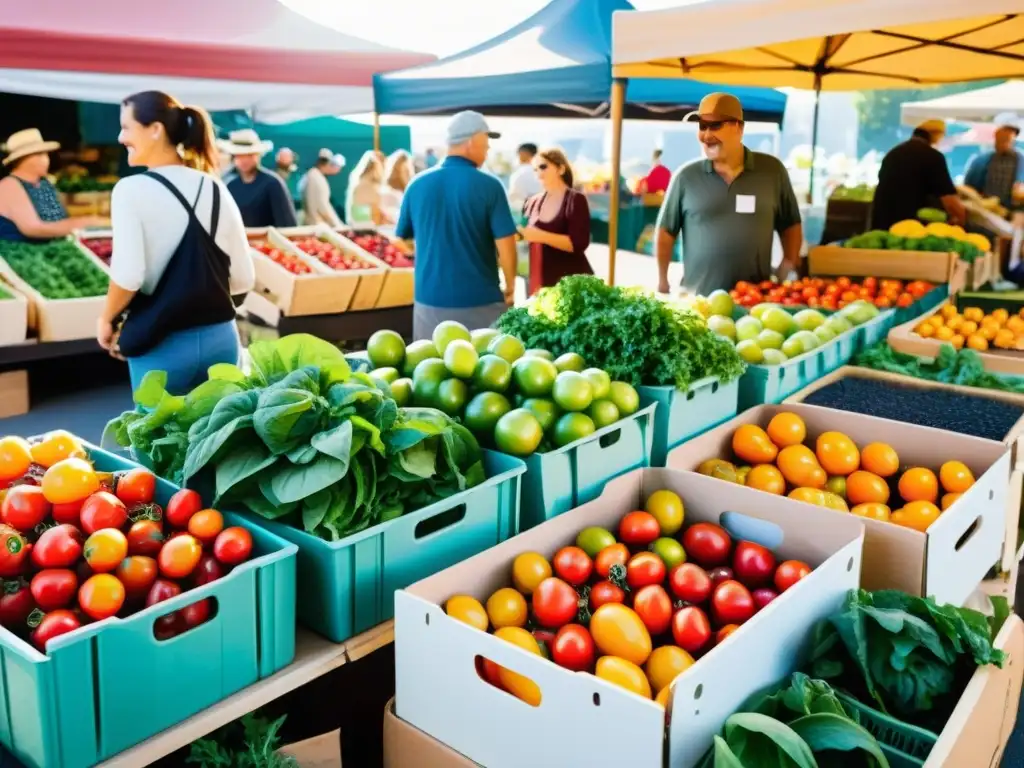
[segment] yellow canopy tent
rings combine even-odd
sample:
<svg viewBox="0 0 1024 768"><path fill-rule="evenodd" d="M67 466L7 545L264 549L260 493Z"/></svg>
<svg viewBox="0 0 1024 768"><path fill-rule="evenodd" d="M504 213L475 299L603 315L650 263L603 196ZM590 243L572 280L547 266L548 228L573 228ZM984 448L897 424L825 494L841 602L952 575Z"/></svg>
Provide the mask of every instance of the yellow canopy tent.
<svg viewBox="0 0 1024 768"><path fill-rule="evenodd" d="M619 172L622 102L627 78L683 77L736 86L786 87L835 91L925 87L933 85L1024 76L1024 17L1022 0L709 0L677 8L644 12L620 12L613 15L612 158L614 179ZM609 222L610 278L614 282L616 222ZM611 204L613 215L618 211L617 191L613 184Z"/></svg>

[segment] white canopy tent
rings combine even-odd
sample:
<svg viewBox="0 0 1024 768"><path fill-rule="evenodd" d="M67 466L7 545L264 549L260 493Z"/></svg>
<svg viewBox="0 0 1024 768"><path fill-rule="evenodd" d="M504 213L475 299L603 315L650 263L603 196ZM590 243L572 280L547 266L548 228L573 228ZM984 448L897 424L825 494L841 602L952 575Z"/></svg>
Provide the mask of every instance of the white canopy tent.
<svg viewBox="0 0 1024 768"><path fill-rule="evenodd" d="M901 121L907 125L916 125L924 120L933 118L984 123L991 122L1001 115L1007 113L1024 114L1024 81L1012 80L998 85L922 101L906 103L901 106Z"/></svg>

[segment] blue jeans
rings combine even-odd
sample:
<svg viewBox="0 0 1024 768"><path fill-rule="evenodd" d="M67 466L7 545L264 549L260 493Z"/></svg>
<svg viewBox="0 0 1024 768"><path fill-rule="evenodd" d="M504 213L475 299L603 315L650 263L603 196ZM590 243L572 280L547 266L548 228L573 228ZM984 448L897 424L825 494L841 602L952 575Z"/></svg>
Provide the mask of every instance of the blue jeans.
<svg viewBox="0 0 1024 768"><path fill-rule="evenodd" d="M146 354L127 359L133 392L137 389L146 373L153 370L162 370L168 373L167 390L173 395L184 395L207 379L207 369L217 363L239 364L240 344L236 323L232 321L214 325L199 327L173 333Z"/></svg>

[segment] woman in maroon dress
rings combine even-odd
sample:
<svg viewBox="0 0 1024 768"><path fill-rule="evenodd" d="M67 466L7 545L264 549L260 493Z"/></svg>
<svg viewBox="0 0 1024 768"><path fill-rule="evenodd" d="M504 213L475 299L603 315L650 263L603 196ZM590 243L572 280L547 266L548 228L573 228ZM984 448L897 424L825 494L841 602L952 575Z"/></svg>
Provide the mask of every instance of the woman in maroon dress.
<svg viewBox="0 0 1024 768"><path fill-rule="evenodd" d="M573 170L563 152L556 148L542 150L535 156L533 164L544 191L528 199L523 209L528 223L521 231L522 236L530 245L529 294L533 296L540 288L554 285L564 276L575 274L594 274L585 254L590 242L590 213L586 196L573 188Z"/></svg>

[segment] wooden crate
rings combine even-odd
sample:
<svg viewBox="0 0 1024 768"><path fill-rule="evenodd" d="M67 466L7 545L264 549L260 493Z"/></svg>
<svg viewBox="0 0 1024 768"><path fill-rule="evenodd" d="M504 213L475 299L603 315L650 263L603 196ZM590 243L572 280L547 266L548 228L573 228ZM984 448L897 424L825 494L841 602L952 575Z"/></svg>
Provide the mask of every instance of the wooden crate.
<svg viewBox="0 0 1024 768"><path fill-rule="evenodd" d="M277 306L285 316L301 316L342 313L348 309L358 286L358 276L337 272L328 268L316 259L305 254L280 232L271 228L266 231L266 240L277 248L295 256L312 269L310 274L294 275L254 248L251 249L256 277L256 291Z"/></svg>
<svg viewBox="0 0 1024 768"><path fill-rule="evenodd" d="M900 251L846 248L832 245L824 245L811 248L808 258L809 273L816 276L875 277L908 280L922 280L938 284L945 283L950 284L950 296L961 290L966 286L967 265L959 260L958 254L915 251Z"/></svg>
<svg viewBox="0 0 1024 768"><path fill-rule="evenodd" d="M23 415L29 411L29 379L27 370L18 370L0 373L0 419Z"/></svg>
<svg viewBox="0 0 1024 768"><path fill-rule="evenodd" d="M387 308L409 306L414 302L414 267L395 267L380 260L387 269L382 288L376 304L377 308ZM414 257L414 249L410 243L397 237L392 228L382 227L366 227L353 230L349 229L341 234L351 239L359 235L370 234L384 238L410 259Z"/></svg>
<svg viewBox="0 0 1024 768"><path fill-rule="evenodd" d="M999 274L999 264L997 255L991 251L980 256L972 263L968 265L966 284L966 290L978 290L987 283L996 281Z"/></svg>
<svg viewBox="0 0 1024 768"><path fill-rule="evenodd" d="M13 297L9 299L0 299L0 346L22 343L26 340L27 334L29 310L30 303L27 298L11 285L0 278L0 287Z"/></svg>
<svg viewBox="0 0 1024 768"><path fill-rule="evenodd" d="M359 284L350 306L350 311L366 310L376 308L389 270L388 265L357 245L348 238L325 226L320 225L316 236L338 247L362 261L374 265L371 269L352 270L360 276Z"/></svg>

